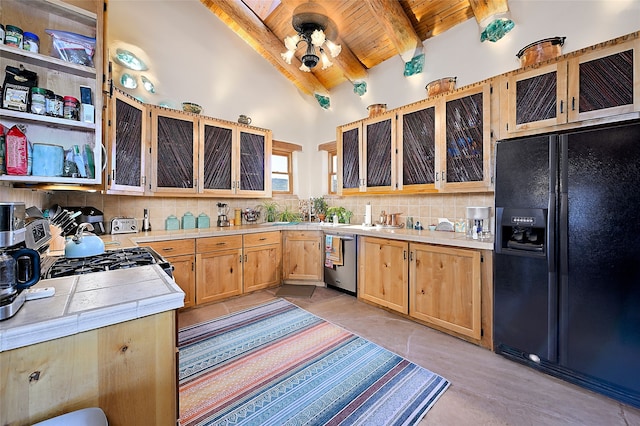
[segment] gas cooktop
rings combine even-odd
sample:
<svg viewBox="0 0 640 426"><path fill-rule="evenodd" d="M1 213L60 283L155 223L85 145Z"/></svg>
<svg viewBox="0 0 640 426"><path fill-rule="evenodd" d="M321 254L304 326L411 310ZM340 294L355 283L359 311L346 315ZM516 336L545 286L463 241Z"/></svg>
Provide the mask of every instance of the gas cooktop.
<svg viewBox="0 0 640 426"><path fill-rule="evenodd" d="M158 254L149 247L133 247L120 249L111 250L99 255L92 256L84 258L68 258L62 257L58 258L49 266L44 274L44 278L53 278L122 269L132 268L146 265L159 264L169 276L172 276L172 268L170 264Z"/></svg>

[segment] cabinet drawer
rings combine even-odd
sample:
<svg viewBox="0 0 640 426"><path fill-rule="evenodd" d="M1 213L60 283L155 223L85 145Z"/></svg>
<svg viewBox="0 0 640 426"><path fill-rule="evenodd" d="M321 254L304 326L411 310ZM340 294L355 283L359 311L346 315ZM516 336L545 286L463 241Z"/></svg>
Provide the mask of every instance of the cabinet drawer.
<svg viewBox="0 0 640 426"><path fill-rule="evenodd" d="M249 247L256 246L280 243L281 239L279 231L273 231L269 232L265 232L252 234L244 234L244 241L245 247Z"/></svg>
<svg viewBox="0 0 640 426"><path fill-rule="evenodd" d="M179 240L171 240L152 242L143 243L139 244L149 246L164 257L178 256L179 255L193 254L195 246L195 239L181 239Z"/></svg>
<svg viewBox="0 0 640 426"><path fill-rule="evenodd" d="M213 251L227 249L233 249L242 248L242 235L234 235L230 236L210 237L203 238L196 239L196 252L200 253Z"/></svg>

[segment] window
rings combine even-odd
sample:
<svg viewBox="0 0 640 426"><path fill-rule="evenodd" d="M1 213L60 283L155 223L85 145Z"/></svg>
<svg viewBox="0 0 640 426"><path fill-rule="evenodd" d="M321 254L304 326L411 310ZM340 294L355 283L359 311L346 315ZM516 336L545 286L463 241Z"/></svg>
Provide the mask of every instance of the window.
<svg viewBox="0 0 640 426"><path fill-rule="evenodd" d="M328 151L328 166L329 164L328 173L328 189L329 187L328 194L337 194L337 180L338 160L337 151Z"/></svg>
<svg viewBox="0 0 640 426"><path fill-rule="evenodd" d="M272 169L271 177L272 181L272 192L277 193L292 193L292 153L290 152L273 149L271 161Z"/></svg>

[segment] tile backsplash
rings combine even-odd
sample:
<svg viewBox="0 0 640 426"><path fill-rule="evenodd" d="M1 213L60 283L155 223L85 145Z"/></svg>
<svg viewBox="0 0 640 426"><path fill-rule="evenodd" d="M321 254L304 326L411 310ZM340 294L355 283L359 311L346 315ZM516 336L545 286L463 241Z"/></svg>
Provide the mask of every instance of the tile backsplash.
<svg viewBox="0 0 640 426"><path fill-rule="evenodd" d="M264 199L145 197L106 195L97 193L69 191L45 192L26 189L15 189L9 186L0 186L0 201L24 201L27 207L34 205L42 209L50 208L54 203L63 206L91 206L103 211L106 222L117 216L132 217L138 219L141 225L144 209L149 209L152 229L165 229L165 219L171 214L181 218L185 212L190 212L196 216L203 212L211 218L211 224L215 226L218 202L228 203L230 209L229 218L233 218L233 209L256 208ZM363 223L367 202L372 204L372 220L377 221L382 210L388 213L401 213L400 218L402 224L408 216L413 217L414 223L419 220L425 227L430 224L437 224L439 217L447 218L453 222L466 217L466 206L489 206L493 217L494 196L493 192L478 193L427 194L411 195L370 195L343 197L335 196L325 196L329 206L342 206L354 213L350 223L357 224ZM291 195L278 195L272 198L282 206L294 211L298 211L298 197Z"/></svg>

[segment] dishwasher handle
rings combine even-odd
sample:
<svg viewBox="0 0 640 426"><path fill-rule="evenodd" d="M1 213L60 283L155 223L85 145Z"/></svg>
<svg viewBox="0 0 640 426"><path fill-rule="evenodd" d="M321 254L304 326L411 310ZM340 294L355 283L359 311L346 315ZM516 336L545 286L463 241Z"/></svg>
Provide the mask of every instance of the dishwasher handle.
<svg viewBox="0 0 640 426"><path fill-rule="evenodd" d="M331 234L325 234L325 236L337 237L345 241L351 241L355 240L355 236L350 236Z"/></svg>

